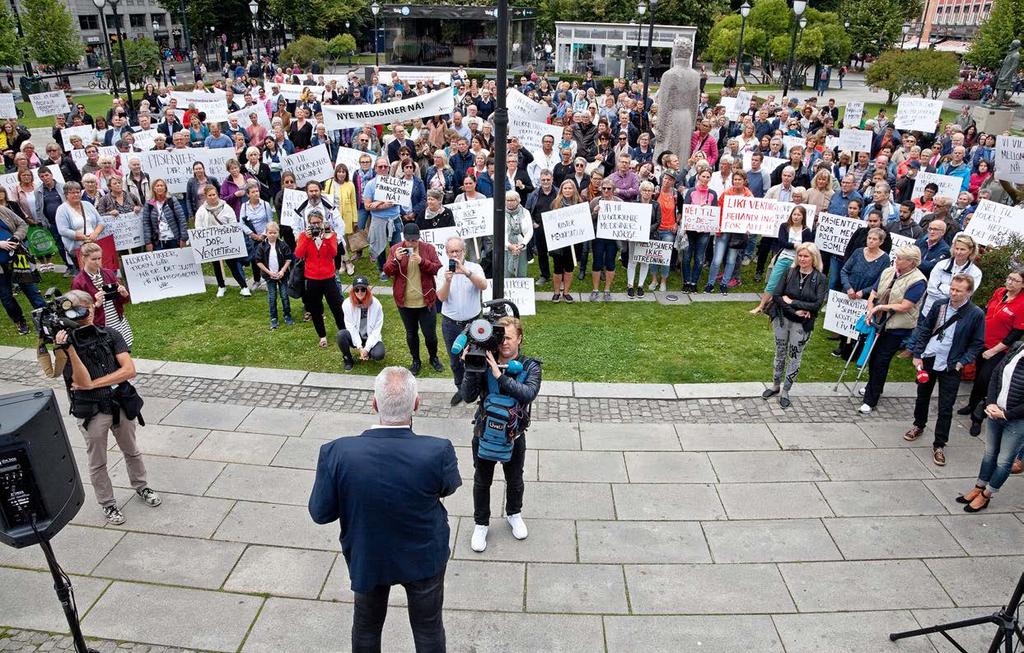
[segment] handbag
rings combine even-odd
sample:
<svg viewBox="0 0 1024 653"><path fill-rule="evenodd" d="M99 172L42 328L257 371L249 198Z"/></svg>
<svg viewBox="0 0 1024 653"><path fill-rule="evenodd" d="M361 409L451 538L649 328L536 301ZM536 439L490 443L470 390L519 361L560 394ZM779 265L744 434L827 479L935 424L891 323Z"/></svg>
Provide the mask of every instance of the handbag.
<svg viewBox="0 0 1024 653"><path fill-rule="evenodd" d="M354 232L345 236L348 251L353 253L361 251L369 247L368 232L367 228L354 230Z"/></svg>
<svg viewBox="0 0 1024 653"><path fill-rule="evenodd" d="M26 242L29 253L36 257L45 257L57 254L58 248L55 239L47 228L39 225L31 225L28 229L25 242Z"/></svg>
<svg viewBox="0 0 1024 653"><path fill-rule="evenodd" d="M20 245L11 255L10 261L7 266L12 282L22 284L32 283L37 284L41 282L41 276L34 258L28 252L24 245Z"/></svg>
<svg viewBox="0 0 1024 653"><path fill-rule="evenodd" d="M296 258L288 283L287 291L290 298L295 299L300 299L304 296L305 284L304 270L305 260Z"/></svg>

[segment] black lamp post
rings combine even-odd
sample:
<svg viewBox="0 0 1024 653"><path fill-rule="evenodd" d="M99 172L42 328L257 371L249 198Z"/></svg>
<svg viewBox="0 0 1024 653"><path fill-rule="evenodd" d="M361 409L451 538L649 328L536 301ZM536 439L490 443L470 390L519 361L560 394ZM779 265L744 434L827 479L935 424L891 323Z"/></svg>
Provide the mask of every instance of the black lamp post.
<svg viewBox="0 0 1024 653"><path fill-rule="evenodd" d="M647 123L648 107L647 107L650 77L651 59L653 43L653 30L657 4L657 0L650 0L650 18L648 36L648 42L646 50L643 91L642 108L642 130L646 131L648 127Z"/></svg>
<svg viewBox="0 0 1024 653"><path fill-rule="evenodd" d="M791 88L794 65L795 65L795 55L797 39L798 24L800 19L806 8L806 0L793 0L793 10L795 18L793 25L791 43L791 50L787 70L785 76L785 81L783 89L783 97L787 97Z"/></svg>
<svg viewBox="0 0 1024 653"><path fill-rule="evenodd" d="M31 66L25 45L24 35L20 18L20 14L15 0L10 0L10 4L16 21L17 32L21 43L21 47L25 77L32 77L32 70Z"/></svg>
<svg viewBox="0 0 1024 653"><path fill-rule="evenodd" d="M373 37L375 60L375 65L379 68L380 63L379 59L378 36L378 15L380 11L380 6L377 2L373 2L370 7L374 20L374 30Z"/></svg>
<svg viewBox="0 0 1024 653"><path fill-rule="evenodd" d="M910 30L911 26L909 21L905 21L902 26L901 30L902 34L901 43L901 50L903 50L905 45L906 38Z"/></svg>
<svg viewBox="0 0 1024 653"><path fill-rule="evenodd" d="M93 4L97 7L100 16L101 26L103 33L103 48L106 55L109 69L109 76L112 86L112 91L115 96L118 95L118 86L117 77L114 70L113 65L112 53L109 40L108 28L105 18L105 0L93 0Z"/></svg>
<svg viewBox="0 0 1024 653"><path fill-rule="evenodd" d="M252 15L252 23L253 27L252 38L253 48L255 52L255 58L258 62L260 55L259 44L257 32L257 26L256 17L259 10L259 4L257 0L250 0L248 6Z"/></svg>
<svg viewBox="0 0 1024 653"><path fill-rule="evenodd" d="M191 61L191 54L192 50L186 13L184 0L180 0L179 7L184 35L184 47L186 51L186 55Z"/></svg>
<svg viewBox="0 0 1024 653"><path fill-rule="evenodd" d="M507 91L509 36L509 11L508 0L497 0L496 61L496 104L494 114L494 147L495 177L493 206L492 286L494 299L504 298L505 214L505 207L507 168L506 160L508 128ZM514 185L509 192L516 192Z"/></svg>
<svg viewBox="0 0 1024 653"><path fill-rule="evenodd" d="M168 83L168 79L166 71L163 49L158 42L159 57L161 69L162 80L162 84L166 86ZM158 22L154 20L152 24L154 36L154 42L156 39L157 31L161 28Z"/></svg>
<svg viewBox="0 0 1024 653"><path fill-rule="evenodd" d="M639 80L641 72L640 57L641 40L643 21L643 17L648 7L642 2L637 7L638 16L639 16L637 23L637 43L635 59L635 80Z"/></svg>
<svg viewBox="0 0 1024 653"><path fill-rule="evenodd" d="M743 49L745 30L745 22L751 10L749 2L745 1L740 8L740 12L742 20L741 25L741 32L739 42L739 47L734 76L738 83L740 72L740 68L743 55Z"/></svg>

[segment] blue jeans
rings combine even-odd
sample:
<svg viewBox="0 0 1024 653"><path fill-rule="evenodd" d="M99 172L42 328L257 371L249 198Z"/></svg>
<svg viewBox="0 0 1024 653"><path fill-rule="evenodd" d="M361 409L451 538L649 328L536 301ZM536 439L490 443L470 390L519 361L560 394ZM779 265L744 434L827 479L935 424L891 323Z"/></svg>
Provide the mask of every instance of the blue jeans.
<svg viewBox="0 0 1024 653"><path fill-rule="evenodd" d="M369 221L370 217L370 213L366 209L357 209L357 225L360 230L364 229L367 225Z"/></svg>
<svg viewBox="0 0 1024 653"><path fill-rule="evenodd" d="M10 318L16 325L25 321L23 310L13 295L9 273L0 273L0 302ZM22 283L18 285L34 309L41 308L45 303L36 285L32 283Z"/></svg>
<svg viewBox="0 0 1024 653"><path fill-rule="evenodd" d="M670 265L659 265L655 264L650 266L650 270L652 275L652 283L655 279L655 275L660 275L663 280L668 280ZM666 230L659 230L656 236L656 240L663 242L673 242L675 238L675 234Z"/></svg>
<svg viewBox="0 0 1024 653"><path fill-rule="evenodd" d="M842 267L845 262L839 255L830 255L829 280L829 290L840 290L841 282L840 276Z"/></svg>
<svg viewBox="0 0 1024 653"><path fill-rule="evenodd" d="M681 264L683 282L694 284L698 283L700 278L707 246L710 241L711 234L707 233L687 232L689 247L683 254Z"/></svg>
<svg viewBox="0 0 1024 653"><path fill-rule="evenodd" d="M390 243L392 245L396 244L402 241L403 237L403 231L404 225L400 215L393 218L393 225L394 229Z"/></svg>
<svg viewBox="0 0 1024 653"><path fill-rule="evenodd" d="M287 291L287 284L285 279L279 280L274 280L267 277L266 281L268 296L269 315L272 322L278 321L277 298L280 294L282 308L285 319L291 319L290 302L290 298Z"/></svg>
<svg viewBox="0 0 1024 653"><path fill-rule="evenodd" d="M987 485L990 492L997 492L1009 476L1013 462L1024 446L1024 420L999 420L989 419L986 440L986 449L980 468L977 485L982 486Z"/></svg>
<svg viewBox="0 0 1024 653"><path fill-rule="evenodd" d="M724 234L716 237L714 247L714 254L710 269L706 287L711 288L714 284L719 268L722 267L724 260L724 271L720 287L725 288L734 270L738 256L742 250L728 247L731 240L731 234Z"/></svg>

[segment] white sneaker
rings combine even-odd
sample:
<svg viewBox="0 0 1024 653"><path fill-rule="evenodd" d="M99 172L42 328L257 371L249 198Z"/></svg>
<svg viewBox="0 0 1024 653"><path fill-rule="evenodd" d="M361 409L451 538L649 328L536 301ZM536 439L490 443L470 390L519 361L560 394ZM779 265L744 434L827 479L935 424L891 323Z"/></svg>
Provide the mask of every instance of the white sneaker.
<svg viewBox="0 0 1024 653"><path fill-rule="evenodd" d="M872 407L866 404L862 404L859 409L858 409L861 414L869 414L873 411Z"/></svg>
<svg viewBox="0 0 1024 653"><path fill-rule="evenodd" d="M513 536L518 540L522 540L526 539L528 535L528 531L520 512L512 515L507 515L506 519L512 529Z"/></svg>
<svg viewBox="0 0 1024 653"><path fill-rule="evenodd" d="M251 292L248 287L243 287L241 290L241 296L245 297L249 297L251 296Z"/></svg>
<svg viewBox="0 0 1024 653"><path fill-rule="evenodd" d="M866 389L865 387L862 387L857 389L857 394L862 397L865 395Z"/></svg>
<svg viewBox="0 0 1024 653"><path fill-rule="evenodd" d="M648 290L653 292L654 291L658 288L658 284L657 281L652 281L648 287Z"/></svg>
<svg viewBox="0 0 1024 653"><path fill-rule="evenodd" d="M471 541L471 549L476 552L482 552L486 549L487 543L488 526L480 525L475 525Z"/></svg>
<svg viewBox="0 0 1024 653"><path fill-rule="evenodd" d="M219 287L216 295L219 299L225 296L226 292L226 287Z"/></svg>
<svg viewBox="0 0 1024 653"><path fill-rule="evenodd" d="M660 293L661 292L666 292L667 286L666 280L662 280L659 286Z"/></svg>

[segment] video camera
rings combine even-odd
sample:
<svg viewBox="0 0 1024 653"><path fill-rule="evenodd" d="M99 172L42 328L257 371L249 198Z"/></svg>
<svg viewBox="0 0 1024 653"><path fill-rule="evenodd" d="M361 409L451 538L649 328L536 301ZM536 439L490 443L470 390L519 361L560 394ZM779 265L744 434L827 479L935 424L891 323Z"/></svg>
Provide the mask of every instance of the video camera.
<svg viewBox="0 0 1024 653"><path fill-rule="evenodd" d="M33 310L31 316L41 340L49 344L53 344L55 335L60 331L64 330L70 333L81 326L78 321L82 316L80 311L67 295L58 295L60 291L56 288L49 288L44 295L45 303L43 307Z"/></svg>
<svg viewBox="0 0 1024 653"><path fill-rule="evenodd" d="M466 372L484 372L487 368L486 353L490 351L497 360L500 346L504 339L505 327L498 323L500 319L509 315L519 318L519 310L513 302L505 299L497 299L484 303L482 316L472 321L453 343L451 350L452 355L461 355L465 349L464 363Z"/></svg>

